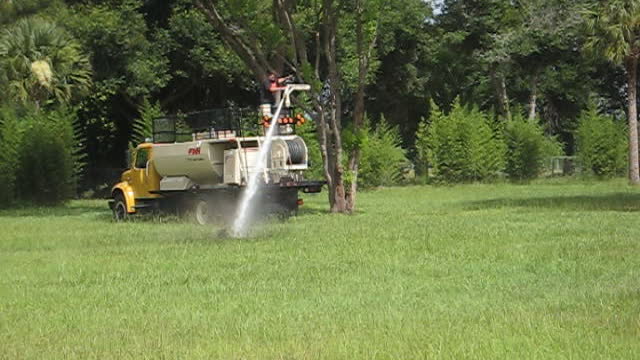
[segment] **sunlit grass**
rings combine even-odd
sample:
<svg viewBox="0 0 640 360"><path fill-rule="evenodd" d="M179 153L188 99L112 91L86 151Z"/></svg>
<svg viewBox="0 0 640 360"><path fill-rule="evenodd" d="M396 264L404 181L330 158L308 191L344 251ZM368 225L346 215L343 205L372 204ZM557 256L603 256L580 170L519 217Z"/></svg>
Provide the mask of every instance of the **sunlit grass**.
<svg viewBox="0 0 640 360"><path fill-rule="evenodd" d="M557 181L524 186L502 185L472 185L456 187L412 187L372 191L358 196L360 212L352 216L327 215L324 195L306 198L305 208L297 218L260 226L248 240L216 238L217 230L161 217L124 224L112 223L104 201L78 201L60 209L28 208L0 213L0 358L163 358L288 359L545 358L636 358L640 350L640 191L627 186L624 181L581 183Z"/></svg>

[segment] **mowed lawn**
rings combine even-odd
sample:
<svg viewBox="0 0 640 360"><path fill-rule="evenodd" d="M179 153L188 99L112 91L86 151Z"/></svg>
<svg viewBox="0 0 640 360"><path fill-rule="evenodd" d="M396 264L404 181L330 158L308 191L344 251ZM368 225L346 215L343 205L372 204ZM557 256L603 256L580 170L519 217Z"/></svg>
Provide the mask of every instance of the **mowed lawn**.
<svg viewBox="0 0 640 360"><path fill-rule="evenodd" d="M0 212L0 359L124 359L131 358L202 359L551 359L637 359L640 355L640 190L629 187L624 180L588 183L559 180L526 185L474 185L451 187L414 187L381 189L359 195L359 212L352 216L326 215L326 196L306 197L305 210L295 219L263 225L248 239L216 238L217 230L171 219L149 219L123 224L112 223L105 201L75 201L60 209L26 209Z"/></svg>

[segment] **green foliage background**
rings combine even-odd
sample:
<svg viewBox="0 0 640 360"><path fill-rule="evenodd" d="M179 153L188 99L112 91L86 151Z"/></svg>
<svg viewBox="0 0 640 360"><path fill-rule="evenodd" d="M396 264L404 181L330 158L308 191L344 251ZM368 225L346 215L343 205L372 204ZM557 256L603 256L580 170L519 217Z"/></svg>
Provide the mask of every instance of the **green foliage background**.
<svg viewBox="0 0 640 360"><path fill-rule="evenodd" d="M496 178L504 168L505 160L505 145L498 132L492 129L488 116L476 108L466 108L456 101L450 113L445 115L437 108L433 108L427 137L420 144L422 152L427 147L426 155L434 176L437 180L450 183L490 180Z"/></svg>
<svg viewBox="0 0 640 360"><path fill-rule="evenodd" d="M363 150L359 181L363 187L394 184L403 179L397 172L412 168L405 159L411 160L419 177L431 172L442 182L489 181L503 175L520 180L531 179L543 171L540 159L556 153L579 154L583 168L599 176L624 175L622 148L628 142L622 131L614 131L609 124L591 124L579 115L587 108L590 94L596 98L603 117L624 118L626 74L618 59L626 47L624 35L612 44L609 36L637 28L634 1L596 2L589 0L533 0L525 2L502 0L445 0L436 13L430 3L422 0L384 1L370 0L361 15L355 14L353 2L338 0L341 15L338 32L339 73L342 79L344 145L350 147L352 140ZM0 129L6 139L0 147L15 149L15 143L28 125L46 132L51 126L27 121L18 108L36 106L44 118L64 107L75 113L74 136L84 159L72 171L83 176L78 184L83 191L114 181L105 174L118 172L124 165L124 153L131 144L147 138L149 121L156 114L185 113L228 106L255 107L258 84L239 57L227 47L203 13L189 0L154 1L132 0L97 1L43 0L0 1L0 90L4 95L0 103L18 116L1 115L11 119ZM271 19L273 2L219 0L223 15L253 36L274 66L289 74L288 62L274 54L289 41ZM377 41L370 50L371 66L366 82L366 110L374 125L356 134L349 134L358 66L354 27L357 16L365 18L364 39ZM310 47L315 47L316 35L320 35L318 2L298 2L293 15ZM320 180L324 175L313 121L299 129L308 144L313 165L306 177ZM536 98L535 127L518 119L506 124L497 119L504 114L500 84L504 84L506 103L515 117ZM44 86L32 72L31 64L37 61L47 62L53 71L51 84ZM8 203L17 180L6 171L1 198ZM0 167L11 170L17 166L10 149ZM597 6L618 7L620 12L599 12ZM59 148L52 139L42 138L41 142ZM311 66L301 71L310 75L316 70ZM325 84L315 80L313 88L321 89ZM319 48L319 64L325 61ZM593 14L610 14L596 19ZM541 136L542 131L556 141Z"/></svg>
<svg viewBox="0 0 640 360"><path fill-rule="evenodd" d="M0 110L2 120L0 124L0 206L7 206L19 201L28 203L49 205L62 203L75 195L78 178L81 171L85 155L79 151L81 139L77 137L74 127L76 117L73 109L63 108L45 113L26 109L21 113L5 109Z"/></svg>
<svg viewBox="0 0 640 360"><path fill-rule="evenodd" d="M584 111L583 111L579 119L579 126L576 133L577 139L577 153L580 163L585 173L594 175L600 177L610 177L624 175L627 169L628 153L628 141L625 135L627 131L625 124L621 121L617 121L611 116L606 116L599 113L595 104L593 103Z"/></svg>
<svg viewBox="0 0 640 360"><path fill-rule="evenodd" d="M22 136L16 114L12 109L6 108L0 108L0 207L12 205L16 199L16 195L17 175L19 167L19 150Z"/></svg>
<svg viewBox="0 0 640 360"><path fill-rule="evenodd" d="M539 177L545 167L545 163L550 157L561 155L562 151L560 144L554 139L545 136L543 130L535 121L525 120L521 114L517 113L513 120L506 123L504 130L504 137L507 148L507 152L505 172L509 178L518 181L526 181Z"/></svg>
<svg viewBox="0 0 640 360"><path fill-rule="evenodd" d="M363 131L365 140L361 143L361 154L358 178L358 185L365 188L396 185L402 182L402 178L403 172L410 164L406 156L406 152L402 147L402 141L398 127L391 126L383 117L374 128L367 122Z"/></svg>

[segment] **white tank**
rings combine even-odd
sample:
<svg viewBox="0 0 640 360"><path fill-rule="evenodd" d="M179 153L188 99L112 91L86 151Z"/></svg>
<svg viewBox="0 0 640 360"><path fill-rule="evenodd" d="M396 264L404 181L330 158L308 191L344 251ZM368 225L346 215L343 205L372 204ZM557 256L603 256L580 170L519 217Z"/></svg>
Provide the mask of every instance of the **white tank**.
<svg viewBox="0 0 640 360"><path fill-rule="evenodd" d="M167 144L155 144L153 147L153 159L155 167L161 177L177 177L182 176L187 177L193 182L201 186L218 185L222 183L224 168L224 150L230 148L234 147L234 143L206 140L201 141Z"/></svg>
<svg viewBox="0 0 640 360"><path fill-rule="evenodd" d="M247 173L253 173L256 169L258 146L259 138L245 138L234 139L206 140L178 143L153 145L153 163L159 175L163 178L160 185L162 190L185 190L194 185L201 187L211 187L225 184L230 185L242 185L246 183ZM265 182L278 182L283 177L298 178L303 170L308 169L308 149L300 136L290 135L288 136L279 136L273 139L270 157L265 174Z"/></svg>

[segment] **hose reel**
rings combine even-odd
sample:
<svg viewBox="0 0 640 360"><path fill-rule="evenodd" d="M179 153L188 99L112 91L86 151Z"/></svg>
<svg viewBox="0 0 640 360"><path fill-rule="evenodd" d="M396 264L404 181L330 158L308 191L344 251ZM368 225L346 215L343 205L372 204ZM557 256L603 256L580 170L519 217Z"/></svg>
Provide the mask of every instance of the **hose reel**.
<svg viewBox="0 0 640 360"><path fill-rule="evenodd" d="M286 140L286 144L287 144L290 157L288 161L290 165L300 165L304 164L306 151L304 144L297 140Z"/></svg>

